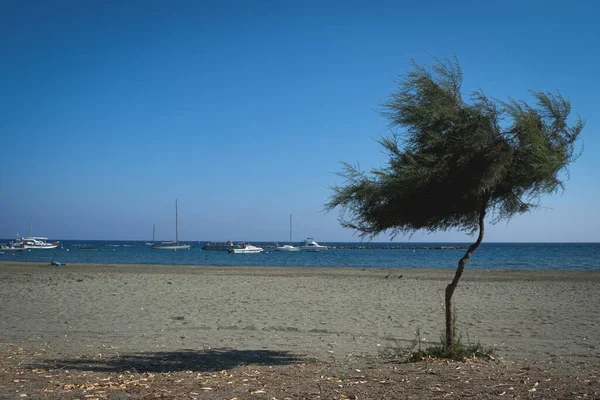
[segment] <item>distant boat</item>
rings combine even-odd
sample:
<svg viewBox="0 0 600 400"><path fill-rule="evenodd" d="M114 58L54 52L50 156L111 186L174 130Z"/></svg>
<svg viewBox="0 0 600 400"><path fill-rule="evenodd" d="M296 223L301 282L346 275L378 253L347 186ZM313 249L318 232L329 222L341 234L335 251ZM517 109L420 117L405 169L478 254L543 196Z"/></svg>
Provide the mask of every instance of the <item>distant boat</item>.
<svg viewBox="0 0 600 400"><path fill-rule="evenodd" d="M25 249L22 244L13 242L12 241L7 244L0 245L0 249L1 251L14 252L24 251Z"/></svg>
<svg viewBox="0 0 600 400"><path fill-rule="evenodd" d="M234 248L230 250L229 249L229 253L238 254L256 254L261 252L265 249L248 244L244 244L239 248Z"/></svg>
<svg viewBox="0 0 600 400"><path fill-rule="evenodd" d="M48 238L42 237L29 237L25 238L21 238L20 241L25 249L53 249L59 246L59 241L49 243L47 242Z"/></svg>
<svg viewBox="0 0 600 400"><path fill-rule="evenodd" d="M302 241L299 247L300 251L306 251L315 252L324 251L328 250L328 247L319 245L313 238L307 238L303 241Z"/></svg>
<svg viewBox="0 0 600 400"><path fill-rule="evenodd" d="M153 222L153 231L152 242L146 242L145 245L148 246L153 246L155 241L155 225Z"/></svg>
<svg viewBox="0 0 600 400"><path fill-rule="evenodd" d="M202 250L219 251L229 251L238 248L239 248L243 247L239 244L235 244L230 240L229 240L225 242L207 242L202 248Z"/></svg>
<svg viewBox="0 0 600 400"><path fill-rule="evenodd" d="M178 240L178 211L177 198L176 200L176 240L169 242L162 242L159 244L154 244L150 247L153 249L160 250L177 250L190 249L192 244L180 244Z"/></svg>
<svg viewBox="0 0 600 400"><path fill-rule="evenodd" d="M291 245L292 241L292 216L290 213L290 217L289 224L290 225L289 232L289 244L287 245L281 246L277 246L274 250L278 251L289 252L295 252L300 251L300 249Z"/></svg>
<svg viewBox="0 0 600 400"><path fill-rule="evenodd" d="M80 247L80 250L85 251L96 251L99 249L96 247Z"/></svg>
<svg viewBox="0 0 600 400"><path fill-rule="evenodd" d="M32 220L30 217L30 228L29 237L23 238L18 239L17 244L25 249L53 249L59 246L59 241L51 242L47 242L49 238L41 237L35 237L31 236L32 234Z"/></svg>

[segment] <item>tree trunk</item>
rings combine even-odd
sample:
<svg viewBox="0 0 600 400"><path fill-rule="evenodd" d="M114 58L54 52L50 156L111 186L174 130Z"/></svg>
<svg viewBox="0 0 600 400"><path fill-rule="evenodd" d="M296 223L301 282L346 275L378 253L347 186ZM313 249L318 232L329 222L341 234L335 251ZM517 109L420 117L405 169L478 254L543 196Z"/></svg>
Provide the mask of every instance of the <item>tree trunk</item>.
<svg viewBox="0 0 600 400"><path fill-rule="evenodd" d="M452 282L446 287L445 294L445 305L446 327L446 348L452 348L455 344L455 339L454 334L455 332L452 303L452 297L456 288L467 263L473 253L479 246L483 240L484 232L484 218L486 213L487 201L480 212L479 221L479 234L476 242L471 244L465 254L459 262Z"/></svg>

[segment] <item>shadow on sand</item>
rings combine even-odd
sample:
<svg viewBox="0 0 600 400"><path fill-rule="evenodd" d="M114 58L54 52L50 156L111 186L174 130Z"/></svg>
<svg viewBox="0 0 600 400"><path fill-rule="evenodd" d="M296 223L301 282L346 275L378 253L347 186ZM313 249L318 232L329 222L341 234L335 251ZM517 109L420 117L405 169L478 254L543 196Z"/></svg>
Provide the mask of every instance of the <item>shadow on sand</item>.
<svg viewBox="0 0 600 400"><path fill-rule="evenodd" d="M141 373L145 372L158 373L183 371L206 372L226 370L246 365L257 365L272 366L293 364L301 362L300 358L284 351L258 350L239 350L224 348L222 349L198 350L186 350L167 352L155 352L127 354L109 358L97 358L46 359L35 365L30 365L31 368L48 368L100 372L123 372L128 371Z"/></svg>

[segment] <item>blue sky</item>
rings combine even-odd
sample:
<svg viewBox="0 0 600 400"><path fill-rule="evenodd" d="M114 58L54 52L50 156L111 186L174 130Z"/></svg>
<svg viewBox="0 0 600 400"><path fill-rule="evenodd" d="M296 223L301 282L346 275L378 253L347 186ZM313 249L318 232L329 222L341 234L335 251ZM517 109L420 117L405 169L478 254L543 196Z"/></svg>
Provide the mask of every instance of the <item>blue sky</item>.
<svg viewBox="0 0 600 400"><path fill-rule="evenodd" d="M600 241L598 105L600 56L598 10L594 2L514 1L433 1L413 2L391 1L235 1L58 1L4 1L0 18L0 91L0 168L0 238L29 233L29 220L33 219L33 234L58 239L149 239L155 222L158 241L175 238L174 201L179 198L179 238L185 240L287 240L289 215L293 213L295 242L309 235L320 241L355 241L359 237L338 225L336 212L324 213L323 207L331 193L330 186L339 182L340 161L359 163L364 170L382 166L387 160L375 140L388 133L386 120L379 115L380 105L396 88L398 77L407 70L410 58L428 64L433 56L442 58L455 52L463 70L465 91L481 88L491 97L531 100L528 89L560 91L587 123L582 135L583 156L572 166L566 192L544 199L544 208L487 228L485 241ZM397 237L396 241L468 241L473 239L458 231Z"/></svg>

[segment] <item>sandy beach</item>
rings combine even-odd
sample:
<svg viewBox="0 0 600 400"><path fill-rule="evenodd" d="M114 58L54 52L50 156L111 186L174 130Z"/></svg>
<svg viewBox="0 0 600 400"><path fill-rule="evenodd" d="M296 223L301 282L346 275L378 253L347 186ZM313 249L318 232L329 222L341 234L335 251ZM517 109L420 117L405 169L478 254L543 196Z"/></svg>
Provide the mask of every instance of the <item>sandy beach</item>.
<svg viewBox="0 0 600 400"><path fill-rule="evenodd" d="M600 291L600 271L466 271L454 297L462 340L495 349L494 357L456 362L429 360L407 364L407 352L414 346L417 330L423 346L437 342L443 330L443 290L455 271L423 269L368 269L174 266L156 265L53 265L0 262L0 398L65 399L183 398L200 399L359 399L522 398L597 398L600 394Z"/></svg>
<svg viewBox="0 0 600 400"><path fill-rule="evenodd" d="M390 347L411 347L418 329L422 343L438 342L443 330L443 290L454 270L396 269L273 268L251 267L193 267L150 265L71 265L56 267L38 264L0 263L0 342L41 346L61 354L121 354L127 352L230 348L249 350L287 351L296 355L322 360L348 355L376 355ZM496 349L499 357L525 359L551 359L597 364L600 359L600 272L564 271L477 271L467 270L454 297L458 315L458 329L464 341L478 342Z"/></svg>

